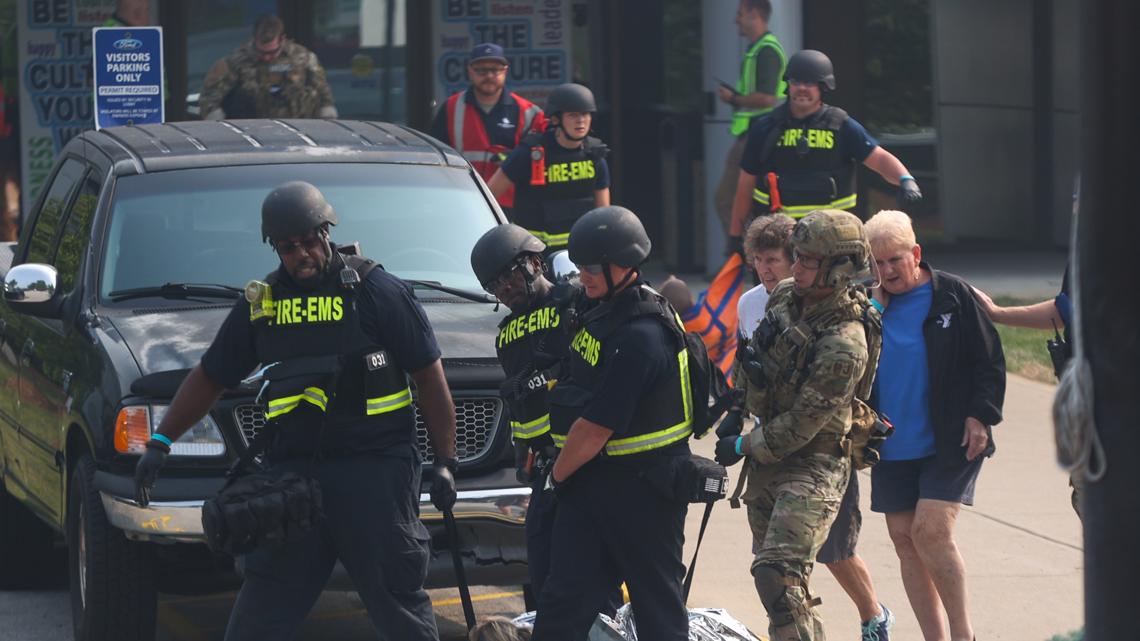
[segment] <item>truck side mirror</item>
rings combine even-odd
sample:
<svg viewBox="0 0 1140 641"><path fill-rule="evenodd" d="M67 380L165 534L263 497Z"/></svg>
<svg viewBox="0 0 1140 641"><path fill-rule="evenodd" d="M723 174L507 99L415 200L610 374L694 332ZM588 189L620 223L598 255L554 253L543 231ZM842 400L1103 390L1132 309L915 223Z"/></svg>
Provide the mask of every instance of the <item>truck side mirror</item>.
<svg viewBox="0 0 1140 641"><path fill-rule="evenodd" d="M57 270L49 265L34 263L26 263L11 268L4 277L4 300L16 311L34 316L47 317L59 317L62 297L57 294Z"/></svg>

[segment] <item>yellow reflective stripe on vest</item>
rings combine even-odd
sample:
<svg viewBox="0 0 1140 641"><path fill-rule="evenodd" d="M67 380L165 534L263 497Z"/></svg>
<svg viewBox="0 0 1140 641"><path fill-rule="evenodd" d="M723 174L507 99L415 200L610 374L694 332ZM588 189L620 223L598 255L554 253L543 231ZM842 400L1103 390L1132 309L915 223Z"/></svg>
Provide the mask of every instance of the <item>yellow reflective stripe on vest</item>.
<svg viewBox="0 0 1140 641"><path fill-rule="evenodd" d="M550 431L550 418L548 413L534 420L525 423L513 421L510 422L513 437L517 439L529 439L537 437Z"/></svg>
<svg viewBox="0 0 1140 641"><path fill-rule="evenodd" d="M314 387L309 387L299 394L282 398L269 400L267 406L266 417L271 419L286 413L296 408L302 400L317 406L321 411L326 411L328 399L326 393L321 389Z"/></svg>
<svg viewBox="0 0 1140 641"><path fill-rule="evenodd" d="M366 399L366 415L374 415L389 412L408 406L412 403L412 395L409 387L397 393L381 397Z"/></svg>
<svg viewBox="0 0 1140 641"><path fill-rule="evenodd" d="M649 451L667 446L685 438L692 434L693 403L689 381L688 348L682 348L678 354L680 382L684 413L684 420L680 423L659 431L621 439L612 439L605 444L605 454L612 456L627 455Z"/></svg>
<svg viewBox="0 0 1140 641"><path fill-rule="evenodd" d="M567 440L567 435L550 432L550 435L554 443L557 448L563 448Z"/></svg>
<svg viewBox="0 0 1140 641"><path fill-rule="evenodd" d="M800 218L813 211L821 209L835 209L846 210L854 208L857 204L857 194L854 193L831 201L818 204L796 205L784 205L780 211L794 218ZM770 205L770 199L768 193L756 188L753 193L754 201L766 207Z"/></svg>
<svg viewBox="0 0 1140 641"><path fill-rule="evenodd" d="M546 244L549 248L560 247L568 245L569 233L554 234L536 230L527 230Z"/></svg>

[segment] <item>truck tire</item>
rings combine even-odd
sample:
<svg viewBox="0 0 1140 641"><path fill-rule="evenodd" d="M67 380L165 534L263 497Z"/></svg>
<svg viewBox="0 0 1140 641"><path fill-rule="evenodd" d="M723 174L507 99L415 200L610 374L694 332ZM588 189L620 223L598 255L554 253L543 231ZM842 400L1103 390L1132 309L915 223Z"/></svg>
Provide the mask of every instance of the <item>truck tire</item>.
<svg viewBox="0 0 1140 641"><path fill-rule="evenodd" d="M71 478L67 518L70 588L75 641L153 641L156 633L157 592L156 588L153 550L148 544L129 541L123 533L108 522L99 492L94 487L95 464L86 453L79 460Z"/></svg>
<svg viewBox="0 0 1140 641"><path fill-rule="evenodd" d="M0 590L39 588L47 583L48 567L55 535L47 525L39 521L30 511L11 496L0 486Z"/></svg>

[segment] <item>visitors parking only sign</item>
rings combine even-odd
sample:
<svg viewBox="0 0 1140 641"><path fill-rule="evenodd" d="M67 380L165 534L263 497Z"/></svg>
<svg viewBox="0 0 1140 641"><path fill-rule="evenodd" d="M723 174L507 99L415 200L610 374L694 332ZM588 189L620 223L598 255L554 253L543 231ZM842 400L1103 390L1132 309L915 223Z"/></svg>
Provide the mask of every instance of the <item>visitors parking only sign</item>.
<svg viewBox="0 0 1140 641"><path fill-rule="evenodd" d="M93 30L95 124L97 129L111 126L161 123L164 119L162 45L162 27L100 27Z"/></svg>

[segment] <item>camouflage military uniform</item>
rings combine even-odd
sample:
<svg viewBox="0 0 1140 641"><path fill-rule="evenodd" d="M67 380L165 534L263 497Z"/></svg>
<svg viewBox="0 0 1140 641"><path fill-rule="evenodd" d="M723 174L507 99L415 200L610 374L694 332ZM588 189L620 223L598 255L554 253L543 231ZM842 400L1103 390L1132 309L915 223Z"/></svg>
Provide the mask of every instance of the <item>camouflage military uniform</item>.
<svg viewBox="0 0 1140 641"><path fill-rule="evenodd" d="M763 370L764 385L758 386L739 376L737 385L745 385L747 410L761 419L761 427L746 435L749 456L745 461L746 490L743 496L753 537L752 571L771 622L770 634L773 641L801 641L825 639L821 620L813 607L818 603L807 591L815 557L827 536L847 486L851 463L845 449L845 437L851 424L853 399L865 378L869 356L863 317L869 303L861 289L841 287L828 297L803 310L803 298L795 293L791 279L778 285L770 297L767 316L753 336L752 347Z"/></svg>
<svg viewBox="0 0 1140 641"><path fill-rule="evenodd" d="M305 47L285 39L280 54L270 62L260 61L252 42L247 42L222 59L216 62L206 76L199 99L200 114L204 118L226 117L231 118L303 118L336 117L332 93L328 85L325 72L315 55ZM222 109L222 114L214 114L217 109Z"/></svg>

